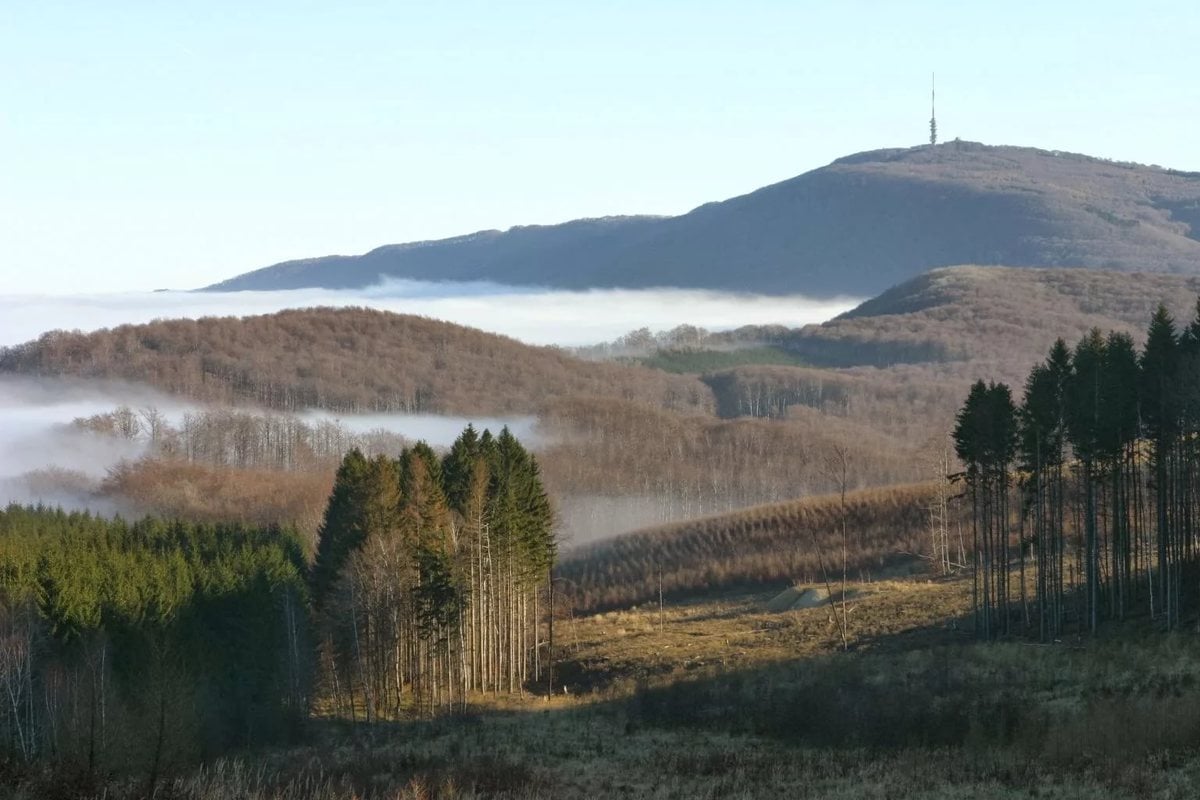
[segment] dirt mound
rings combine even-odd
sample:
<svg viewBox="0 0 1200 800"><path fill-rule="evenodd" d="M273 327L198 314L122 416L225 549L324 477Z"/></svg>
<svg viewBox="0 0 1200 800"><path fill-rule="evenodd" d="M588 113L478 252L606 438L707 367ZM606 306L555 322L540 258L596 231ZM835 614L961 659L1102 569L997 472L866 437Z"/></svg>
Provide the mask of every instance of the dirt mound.
<svg viewBox="0 0 1200 800"><path fill-rule="evenodd" d="M840 603L844 600L849 601L859 598L863 595L863 591L851 588L846 590L843 598L842 592L836 589L831 594L825 587L797 585L784 590L769 601L766 606L766 610L773 613L817 608L828 604L831 600L835 603Z"/></svg>
<svg viewBox="0 0 1200 800"><path fill-rule="evenodd" d="M767 603L767 610L773 613L814 608L828 602L830 595L824 588L795 586L786 589Z"/></svg>

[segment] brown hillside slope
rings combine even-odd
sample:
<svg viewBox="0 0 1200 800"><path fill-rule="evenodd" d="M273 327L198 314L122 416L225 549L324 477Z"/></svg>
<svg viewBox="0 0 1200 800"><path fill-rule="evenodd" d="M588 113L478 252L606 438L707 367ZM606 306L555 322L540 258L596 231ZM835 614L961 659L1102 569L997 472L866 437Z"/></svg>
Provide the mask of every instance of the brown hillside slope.
<svg viewBox="0 0 1200 800"><path fill-rule="evenodd" d="M1056 338L1063 337L1072 345L1093 327L1130 333L1140 344L1146 323L1158 303L1165 303L1182 324L1193 318L1200 281L1197 277L1068 269L1049 270L988 267L955 267L933 271L898 286L828 323L792 330L748 328L713 337L731 343L761 340L797 353L801 359L827 367L748 366L712 373L702 378L712 387L721 417L756 416L783 418L814 410L860 424L914 445L946 430L971 381L984 377L1010 382L1018 393L1031 366L1044 357Z"/></svg>
<svg viewBox="0 0 1200 800"><path fill-rule="evenodd" d="M825 336L884 342L923 340L944 351L950 360L999 362L1041 355L1058 336L1074 341L1094 327L1120 330L1139 336L1158 303L1164 303L1179 317L1186 320L1194 314L1196 298L1200 290L1200 277L1074 269L1018 269L965 266L933 271L893 288L821 327Z"/></svg>
<svg viewBox="0 0 1200 800"><path fill-rule="evenodd" d="M840 498L827 496L804 500L767 505L632 533L565 553L557 569L578 610L595 610L626 606L657 598L660 569L663 592L678 596L726 587L793 581L822 582L822 558L832 580L841 574ZM910 567L917 558L914 554L930 552L928 505L936 492L934 485L912 485L854 492L847 496L848 568L852 579Z"/></svg>
<svg viewBox="0 0 1200 800"><path fill-rule="evenodd" d="M835 446L846 446L851 467L850 483L853 487L886 485L926 477L907 455L908 444L861 422L812 411L806 414L796 408L786 421L744 418L721 420L708 415L675 413L608 398L577 398L549 403L539 427L546 441L537 451L550 490L559 497L578 496L643 499L647 502L637 522L625 529L827 492L835 487L826 459ZM620 503L603 503L604 513L625 512ZM590 520L589 530L603 529L605 519Z"/></svg>
<svg viewBox="0 0 1200 800"><path fill-rule="evenodd" d="M1027 359L1042 354L1057 337L1075 340L1091 328L1114 329L1139 334L1158 303L1165 303L1180 319L1191 319L1200 287L1200 277L1195 276L1074 269L1025 269L1002 267L959 266L933 270L898 285L831 321L794 330L745 328L725 337L775 342L805 357L812 364L830 366L889 366L900 363L984 361L992 363Z"/></svg>
<svg viewBox="0 0 1200 800"><path fill-rule="evenodd" d="M24 345L0 350L0 372L129 380L206 401L250 402L277 409L323 408L342 412L373 411L480 414L534 414L548 398L576 396L613 396L667 409L707 410L711 405L710 391L695 379L639 368L583 362L555 349L529 346L508 338L437 320L360 308L315 308L242 318L231 317L157 321L141 325L127 325L91 333L52 332Z"/></svg>

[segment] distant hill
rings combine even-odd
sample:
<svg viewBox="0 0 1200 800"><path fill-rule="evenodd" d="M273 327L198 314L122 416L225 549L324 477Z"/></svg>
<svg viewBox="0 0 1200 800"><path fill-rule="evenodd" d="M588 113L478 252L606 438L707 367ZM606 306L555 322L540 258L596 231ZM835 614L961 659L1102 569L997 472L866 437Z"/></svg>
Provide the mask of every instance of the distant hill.
<svg viewBox="0 0 1200 800"><path fill-rule="evenodd" d="M385 246L360 256L333 256L277 264L207 287L215 291L363 287L388 277L428 280L480 281L565 288L672 286L818 296L875 294L931 268L961 264L1103 268L1108 270L1200 274L1200 175L1057 152L955 141L938 145L865 152L743 196L705 205L679 217L618 217L482 232L445 240Z"/></svg>
<svg viewBox="0 0 1200 800"><path fill-rule="evenodd" d="M1192 319L1200 289L1200 275L1147 274L1075 269L1029 269L967 266L933 270L904 282L827 323L784 332L773 339L810 364L829 366L888 366L905 363L956 362L976 368L985 361L997 376L1005 373L1004 364L1017 365L1022 374L1060 336L1073 343L1091 328L1114 329L1133 334L1139 340L1157 304L1164 303L1183 324Z"/></svg>
<svg viewBox="0 0 1200 800"><path fill-rule="evenodd" d="M342 412L376 411L457 414L534 414L549 401L573 396L614 397L669 409L704 411L712 405L709 391L692 379L650 369L581 361L553 348L530 346L505 337L427 318L359 308L313 308L243 318L209 317L196 320L162 320L87 333L55 331L19 346L0 349L0 374L57 375L144 383L199 400L248 403L283 410L321 408Z"/></svg>

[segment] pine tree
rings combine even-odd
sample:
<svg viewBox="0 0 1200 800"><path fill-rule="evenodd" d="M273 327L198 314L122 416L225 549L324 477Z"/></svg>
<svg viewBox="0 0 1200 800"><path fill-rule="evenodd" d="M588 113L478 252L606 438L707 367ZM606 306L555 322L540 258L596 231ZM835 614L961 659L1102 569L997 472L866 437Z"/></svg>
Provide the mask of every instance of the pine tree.
<svg viewBox="0 0 1200 800"><path fill-rule="evenodd" d="M1178 621L1178 592L1172 567L1177 546L1172 517L1171 471L1178 435L1177 397L1174 383L1178 370L1179 344L1174 321L1164 306L1160 305L1152 318L1141 358L1139 387L1141 391L1140 405L1143 422L1150 443L1155 499L1155 521L1157 540L1157 579L1155 588L1158 613L1163 614L1168 628L1174 628Z"/></svg>
<svg viewBox="0 0 1200 800"><path fill-rule="evenodd" d="M1125 333L1109 333L1105 344L1102 377L1099 449L1108 478L1110 534L1109 573L1112 583L1109 604L1114 616L1123 617L1129 604L1134 586L1134 568L1133 559L1137 529L1132 488L1136 481L1136 445L1140 431L1138 392L1138 358L1132 338Z"/></svg>
<svg viewBox="0 0 1200 800"><path fill-rule="evenodd" d="M1073 376L1068 393L1069 411L1067 421L1068 438L1080 463L1085 505L1084 512L1085 538L1084 544L1086 584L1086 602L1088 626L1093 633L1098 629L1100 600L1099 593L1100 575L1097 485L1104 462L1102 418L1104 413L1103 392L1106 352L1105 341L1099 330L1093 330L1077 345L1072 358Z"/></svg>

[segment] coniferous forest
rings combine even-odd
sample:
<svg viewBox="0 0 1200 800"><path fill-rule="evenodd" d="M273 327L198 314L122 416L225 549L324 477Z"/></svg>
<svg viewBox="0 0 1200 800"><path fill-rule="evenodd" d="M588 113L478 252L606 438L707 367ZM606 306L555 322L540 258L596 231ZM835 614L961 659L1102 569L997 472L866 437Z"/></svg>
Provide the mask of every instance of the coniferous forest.
<svg viewBox="0 0 1200 800"><path fill-rule="evenodd" d="M236 747L286 738L307 715L310 677L304 558L295 538L285 531L147 519L132 524L83 514L12 506L0 513L0 682L3 694L0 727L5 760L21 764L51 762L90 774L128 769L148 776L152 787L162 771Z"/></svg>
<svg viewBox="0 0 1200 800"><path fill-rule="evenodd" d="M1019 398L1005 383L975 383L958 413L953 434L972 517L974 619L978 636L989 639L1026 629L1049 641L1075 629L1095 633L1103 621L1147 614L1168 630L1178 628L1190 604L1194 613L1198 586L1194 566L1200 532L1200 304L1195 319L1181 330L1162 305L1152 316L1141 351L1128 334L1093 330L1071 347L1060 338L1044 360L1031 370Z"/></svg>
<svg viewBox="0 0 1200 800"><path fill-rule="evenodd" d="M542 654L537 641L539 591L546 586L555 557L552 508L541 483L537 462L506 428L496 437L468 426L442 460L426 445L418 444L394 460L381 456L369 460L352 450L341 465L321 530L311 578L314 616L320 650L322 687L329 703L344 715L369 721L394 718L406 710L429 712L462 708L469 692L515 692L540 671Z"/></svg>
<svg viewBox="0 0 1200 800"><path fill-rule="evenodd" d="M468 427L442 458L424 443L405 450L397 460L348 452L340 466L312 559L295 532L276 528L202 524L149 518L132 522L58 510L12 506L0 513L0 738L5 764L46 764L87 775L126 773L144 776L151 796L163 774L227 751L297 738L312 712L368 722L461 709L469 692L516 693L539 674L546 655L536 637L540 604L555 556L552 508L542 487L537 462L506 428L497 436Z"/></svg>

